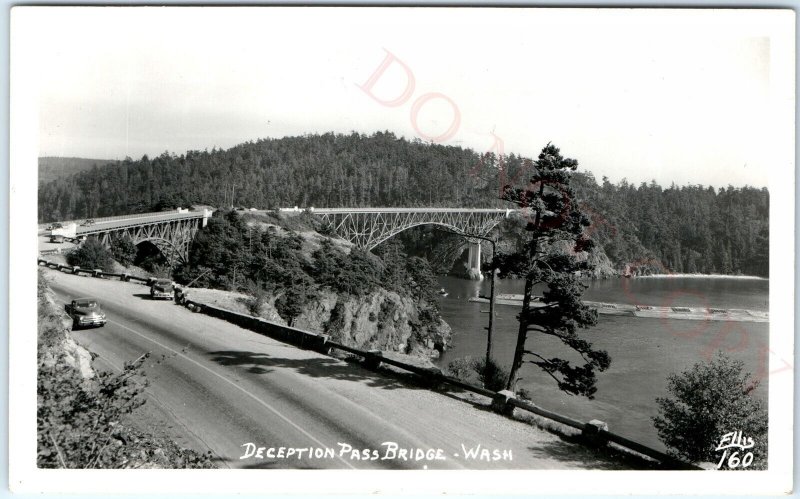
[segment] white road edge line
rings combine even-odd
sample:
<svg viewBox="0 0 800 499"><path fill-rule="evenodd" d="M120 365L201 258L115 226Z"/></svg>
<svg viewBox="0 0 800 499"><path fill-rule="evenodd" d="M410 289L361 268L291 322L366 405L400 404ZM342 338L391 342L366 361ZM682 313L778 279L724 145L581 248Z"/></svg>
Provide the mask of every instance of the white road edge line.
<svg viewBox="0 0 800 499"><path fill-rule="evenodd" d="M109 320L109 322L121 327L167 350L186 360L219 378L234 387L254 400L296 429L318 445L323 448L329 447L318 439L293 422L270 405L240 386L224 376L181 353L153 339L130 328L118 322ZM358 469L349 462L337 455L338 460L343 463L351 469Z"/></svg>

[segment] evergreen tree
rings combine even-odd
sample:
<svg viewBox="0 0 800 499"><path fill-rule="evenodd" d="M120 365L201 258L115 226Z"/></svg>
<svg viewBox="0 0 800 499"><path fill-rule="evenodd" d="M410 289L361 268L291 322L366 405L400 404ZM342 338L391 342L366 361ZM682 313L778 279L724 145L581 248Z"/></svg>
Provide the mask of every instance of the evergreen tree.
<svg viewBox="0 0 800 499"><path fill-rule="evenodd" d="M132 240L126 235L120 237L112 238L110 248L112 254L115 260L124 266L128 266L132 265L137 254L137 249Z"/></svg>
<svg viewBox="0 0 800 499"><path fill-rule="evenodd" d="M80 247L65 256L69 265L77 266L87 269L99 269L108 272L113 272L113 258L109 249L105 247L101 241L93 236L89 236Z"/></svg>
<svg viewBox="0 0 800 499"><path fill-rule="evenodd" d="M652 420L660 438L672 455L694 462L716 462L721 459L722 453L716 450L721 437L728 432L741 431L744 437L753 439L753 469L765 469L767 462L767 444L768 416L762 403L751 395L758 383L753 381L750 374L744 372L744 363L730 358L720 351L711 362L695 364L692 368L679 374L673 374L668 377L669 398L656 398L660 414Z"/></svg>
<svg viewBox="0 0 800 499"><path fill-rule="evenodd" d="M508 389L514 390L524 356L554 379L562 391L592 398L595 391L595 370L603 371L609 367L610 359L606 351L594 350L591 344L578 336L577 329L595 326L597 313L581 303L581 295L586 286L580 282L579 272L588 269L587 261L579 261L575 254L591 249L593 242L584 236L584 231L590 224L589 218L574 203L575 194L570 185L572 173L578 166L577 160L564 158L555 146L548 144L542 151L534 165L535 169L529 184L524 188L504 187L502 198L528 210L531 215L526 227L530 237L522 252L498 255L492 265L500 270L500 277L516 276L525 280L522 310L518 316L519 326L514 358L507 384ZM530 331L559 339L564 345L578 353L585 362L583 366L574 366L567 360L560 358L547 358L526 344ZM542 285L546 287L539 303L534 304L533 291L535 285ZM570 245L574 251L559 251L564 242Z"/></svg>

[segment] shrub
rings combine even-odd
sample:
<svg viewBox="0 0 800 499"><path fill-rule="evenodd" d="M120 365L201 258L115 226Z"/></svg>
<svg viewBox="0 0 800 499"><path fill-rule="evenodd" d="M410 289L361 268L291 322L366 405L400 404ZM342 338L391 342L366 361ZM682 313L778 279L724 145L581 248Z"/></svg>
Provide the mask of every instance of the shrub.
<svg viewBox="0 0 800 499"><path fill-rule="evenodd" d="M172 441L136 430L125 424L125 418L144 402L144 388L146 384L141 368L146 355L126 366L120 374L99 373L93 380L84 380L75 369L66 363L63 356L54 362L45 361L46 356L40 356L38 367L37 466L41 468L119 468L136 467L147 464L165 468L215 468L210 455L180 448Z"/></svg>
<svg viewBox="0 0 800 499"><path fill-rule="evenodd" d="M253 316L257 317L261 314L263 306L266 302L269 296L265 289L257 283L251 280L246 283L246 291L249 296L243 300L249 311Z"/></svg>
<svg viewBox="0 0 800 499"><path fill-rule="evenodd" d="M343 301L338 301L331 311L329 319L324 325L324 331L332 336L334 339L339 340L343 339L344 335L345 317L345 307Z"/></svg>
<svg viewBox="0 0 800 499"><path fill-rule="evenodd" d="M304 310L305 306L310 300L314 298L313 288L304 284L300 284L287 288L281 296L275 301L275 306L281 317L285 319L290 326L294 325L294 321Z"/></svg>
<svg viewBox="0 0 800 499"><path fill-rule="evenodd" d="M476 365L476 360L470 356L457 358L448 363L446 370L447 374L463 382L473 384L478 384L479 380L477 376Z"/></svg>
<svg viewBox="0 0 800 499"><path fill-rule="evenodd" d="M137 249L132 240L126 234L121 237L116 238L112 238L110 250L115 260L126 267L132 265L137 254Z"/></svg>
<svg viewBox="0 0 800 499"><path fill-rule="evenodd" d="M505 388L508 377L508 372L503 368L493 359L487 364L485 358L477 359L468 356L461 358L455 359L448 364L447 371L450 375L464 382L474 384L479 384L492 391L499 391Z"/></svg>
<svg viewBox="0 0 800 499"><path fill-rule="evenodd" d="M95 237L89 237L80 247L66 256L67 262L70 265L77 266L88 269L99 269L109 272L113 271L113 257L110 250L104 246L102 242Z"/></svg>
<svg viewBox="0 0 800 499"><path fill-rule="evenodd" d="M509 375L508 371L499 365L494 359L490 359L488 363L485 358L477 361L474 367L479 379L485 388L494 391L499 391L505 388Z"/></svg>
<svg viewBox="0 0 800 499"><path fill-rule="evenodd" d="M749 469L766 468L768 416L761 401L755 399L751 394L758 384L750 380L750 374L743 372L744 364L720 352L711 362L695 364L692 368L680 374L673 374L668 377L668 388L671 398L656 398L660 414L652 420L660 438L672 455L694 462L719 462L724 452L716 450L722 436L730 432L741 431L744 437L753 439L755 446L750 450L755 458Z"/></svg>

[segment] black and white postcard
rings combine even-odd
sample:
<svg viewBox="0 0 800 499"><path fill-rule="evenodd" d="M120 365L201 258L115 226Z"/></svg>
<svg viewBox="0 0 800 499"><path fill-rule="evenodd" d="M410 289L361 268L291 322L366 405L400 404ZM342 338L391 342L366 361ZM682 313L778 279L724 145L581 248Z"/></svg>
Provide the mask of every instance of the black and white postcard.
<svg viewBox="0 0 800 499"><path fill-rule="evenodd" d="M108 7L24 6L11 9L10 318L10 485L18 492L590 494L787 494L793 489L795 46L795 13L787 9L607 9L450 7Z"/></svg>

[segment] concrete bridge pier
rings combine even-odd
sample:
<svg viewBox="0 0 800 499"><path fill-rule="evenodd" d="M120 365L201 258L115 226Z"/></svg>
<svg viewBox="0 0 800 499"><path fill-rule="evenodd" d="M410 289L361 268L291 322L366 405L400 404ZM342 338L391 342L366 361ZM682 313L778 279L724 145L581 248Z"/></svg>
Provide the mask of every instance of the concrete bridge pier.
<svg viewBox="0 0 800 499"><path fill-rule="evenodd" d="M481 240L470 240L468 244L467 275L468 278L474 280L480 280L484 277L481 272Z"/></svg>

